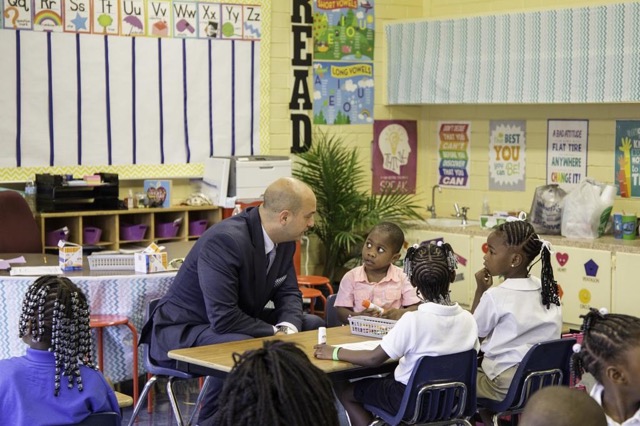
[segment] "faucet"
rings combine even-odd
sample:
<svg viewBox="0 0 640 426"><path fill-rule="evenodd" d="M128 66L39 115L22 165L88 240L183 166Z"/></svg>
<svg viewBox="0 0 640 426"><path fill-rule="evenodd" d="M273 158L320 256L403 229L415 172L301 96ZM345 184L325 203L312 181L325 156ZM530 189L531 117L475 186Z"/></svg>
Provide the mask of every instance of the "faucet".
<svg viewBox="0 0 640 426"><path fill-rule="evenodd" d="M431 214L431 218L436 218L435 195L435 190L437 189L440 194L442 192L442 188L437 184L432 187L432 196L431 205L427 207L427 212L428 210Z"/></svg>
<svg viewBox="0 0 640 426"><path fill-rule="evenodd" d="M469 207L464 207L466 206L460 207L459 208L458 203L454 203L454 208L456 212L455 217L460 217L462 221L460 225L467 225L468 223L467 213L469 209Z"/></svg>

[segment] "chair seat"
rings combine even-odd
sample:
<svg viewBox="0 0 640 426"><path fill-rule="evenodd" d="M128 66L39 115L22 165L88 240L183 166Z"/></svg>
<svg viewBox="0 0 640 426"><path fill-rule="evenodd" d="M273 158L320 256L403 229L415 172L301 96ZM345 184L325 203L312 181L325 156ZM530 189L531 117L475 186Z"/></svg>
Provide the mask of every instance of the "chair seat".
<svg viewBox="0 0 640 426"><path fill-rule="evenodd" d="M120 408L124 408L129 407L133 405L133 398L130 396L116 391L115 394L117 399L118 405Z"/></svg>
<svg viewBox="0 0 640 426"><path fill-rule="evenodd" d="M129 322L129 318L125 316L119 315L113 315L91 314L90 317L90 327L94 328L105 327L120 325L125 325Z"/></svg>
<svg viewBox="0 0 640 426"><path fill-rule="evenodd" d="M327 277L314 275L298 275L297 278L299 286L303 286L316 287L324 286L328 289L329 295L333 294L334 292L329 279Z"/></svg>
<svg viewBox="0 0 640 426"><path fill-rule="evenodd" d="M316 314L315 309L315 299L320 298L323 302L324 310L320 316L324 316L326 310L327 302L326 298L321 291L316 289L305 287L298 287L302 294L302 298L306 298L310 299L310 314Z"/></svg>

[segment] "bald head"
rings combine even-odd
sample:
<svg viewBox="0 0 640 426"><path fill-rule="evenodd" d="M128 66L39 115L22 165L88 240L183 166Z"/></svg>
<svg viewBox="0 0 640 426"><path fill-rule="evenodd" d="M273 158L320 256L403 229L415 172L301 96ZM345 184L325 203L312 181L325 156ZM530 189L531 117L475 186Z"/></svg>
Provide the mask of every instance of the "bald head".
<svg viewBox="0 0 640 426"><path fill-rule="evenodd" d="M603 410L594 399L584 392L563 386L554 386L544 388L534 394L526 405L521 421L521 426L573 426L577 425L586 426L607 426L606 418Z"/></svg>
<svg viewBox="0 0 640 426"><path fill-rule="evenodd" d="M295 214L299 212L305 200L312 197L315 203L315 196L310 188L303 182L294 178L287 177L278 179L268 186L264 194L264 209L272 213L279 213L284 210L288 210Z"/></svg>
<svg viewBox="0 0 640 426"><path fill-rule="evenodd" d="M306 231L314 225L314 216L316 209L316 198L310 187L301 181L294 178L280 178L268 186L264 194L264 201L259 210L262 224L270 238L276 243L288 241L294 241L302 237Z"/></svg>

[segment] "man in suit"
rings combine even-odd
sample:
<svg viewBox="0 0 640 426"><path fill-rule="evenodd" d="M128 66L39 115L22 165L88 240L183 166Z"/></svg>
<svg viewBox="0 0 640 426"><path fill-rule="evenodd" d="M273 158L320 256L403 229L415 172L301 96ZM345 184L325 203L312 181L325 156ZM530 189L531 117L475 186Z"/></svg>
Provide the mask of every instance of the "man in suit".
<svg viewBox="0 0 640 426"><path fill-rule="evenodd" d="M323 320L315 316L303 314L302 300L293 263L296 242L314 223L316 200L312 190L301 181L291 178L280 178L265 190L263 205L256 208L250 208L211 227L201 236L188 254L168 292L161 300L142 331L141 341L149 343L151 357L163 366L175 368L175 362L167 357L167 352L174 349L290 333L317 328L324 325ZM200 426L208 424L217 408L215 403L222 384L221 380L211 380L199 419ZM274 308L264 308L268 301L273 301Z"/></svg>

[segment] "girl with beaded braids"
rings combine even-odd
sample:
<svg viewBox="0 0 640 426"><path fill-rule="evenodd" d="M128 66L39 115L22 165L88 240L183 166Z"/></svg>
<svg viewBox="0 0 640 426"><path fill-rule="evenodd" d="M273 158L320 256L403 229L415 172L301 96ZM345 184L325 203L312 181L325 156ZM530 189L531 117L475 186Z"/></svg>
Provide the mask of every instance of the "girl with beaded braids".
<svg viewBox="0 0 640 426"><path fill-rule="evenodd" d="M17 426L74 424L83 420L92 413L110 411L119 413L119 407L114 393L103 376L93 365L91 355L91 337L89 325L89 309L86 298L80 289L66 277L42 276L29 287L24 299L19 325L19 336L29 347L25 356L0 360L0 424Z"/></svg>
<svg viewBox="0 0 640 426"><path fill-rule="evenodd" d="M510 217L507 222L494 227L487 239L487 250L484 256L484 267L475 274L477 287L471 310L478 325L479 337L483 339L481 349L485 354L477 375L477 397L495 400L504 400L518 365L531 346L540 342L560 338L562 317L557 288L550 262L550 245L538 237L530 223ZM533 262L540 253L542 261L541 280L529 274ZM494 275L505 279L499 286L492 287Z"/></svg>
<svg viewBox="0 0 640 426"><path fill-rule="evenodd" d="M583 316L583 324L581 330L584 336L582 343L574 345L573 365L576 376L581 377L586 371L595 377L597 382L591 391L591 396L603 407L609 426L640 426L640 318L628 315L609 313L603 308L599 310L591 308L589 313Z"/></svg>
<svg viewBox="0 0 640 426"><path fill-rule="evenodd" d="M455 278L456 261L451 245L440 242L438 244L430 243L423 243L408 250L405 260L405 270L418 296L422 301L417 310L404 313L387 335L383 337L379 346L372 350L351 350L325 345L316 345L314 354L317 358L346 361L363 366L378 366L390 358L400 360L392 377L362 379L354 383L340 383L335 385L337 395L347 412L352 425L357 426L369 424L373 419L373 414L364 409L364 404L372 404L393 413L399 409L405 387L418 360L424 356L438 356L461 352L474 348L478 349L477 326L471 314L449 299L449 287Z"/></svg>

